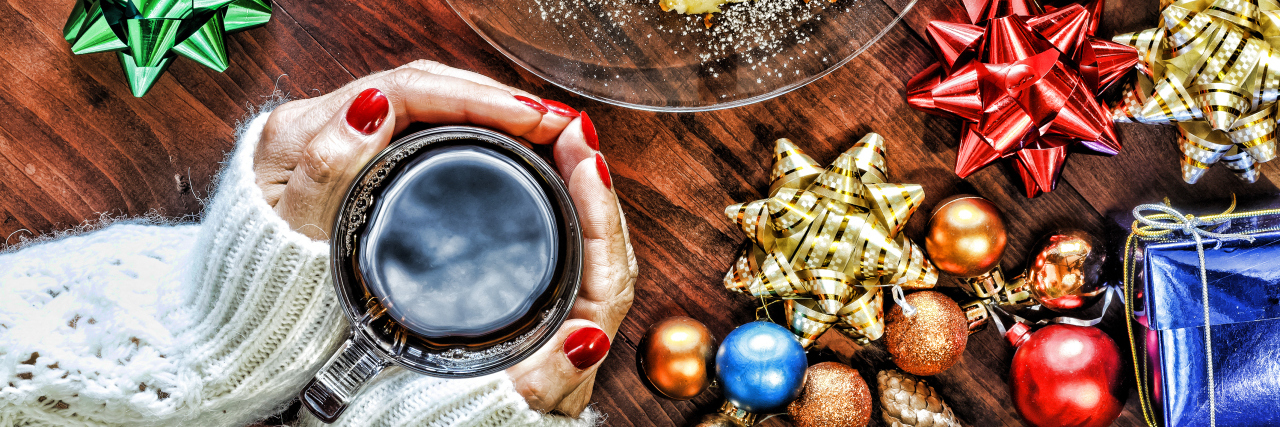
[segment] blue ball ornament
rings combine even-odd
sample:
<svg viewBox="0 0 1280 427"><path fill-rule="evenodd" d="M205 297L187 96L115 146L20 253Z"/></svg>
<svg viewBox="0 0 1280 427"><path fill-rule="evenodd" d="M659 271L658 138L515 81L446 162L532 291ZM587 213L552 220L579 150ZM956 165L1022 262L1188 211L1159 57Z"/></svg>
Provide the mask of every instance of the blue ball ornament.
<svg viewBox="0 0 1280 427"><path fill-rule="evenodd" d="M766 413L779 412L786 405L798 397L804 384L807 362L803 348L793 334L785 328L776 324L762 321L756 321L742 325L726 336L716 355L716 375L723 387L726 399L740 409L753 413Z"/></svg>

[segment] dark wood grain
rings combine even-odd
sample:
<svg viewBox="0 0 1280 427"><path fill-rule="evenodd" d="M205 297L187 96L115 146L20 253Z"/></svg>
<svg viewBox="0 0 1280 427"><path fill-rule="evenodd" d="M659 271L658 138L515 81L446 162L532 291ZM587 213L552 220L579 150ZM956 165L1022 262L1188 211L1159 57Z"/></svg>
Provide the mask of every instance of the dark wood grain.
<svg viewBox="0 0 1280 427"><path fill-rule="evenodd" d="M1166 197L1181 205L1222 200L1234 192L1255 201L1277 192L1270 178L1245 186L1220 167L1212 169L1197 186L1182 184L1172 127L1120 125L1123 153L1113 158L1072 155L1057 190L1035 199L1024 198L1014 169L1003 163L961 180L952 174L960 123L911 110L903 99L906 80L936 60L922 33L929 20L963 18L960 0L921 1L905 20L863 55L811 85L763 103L718 112L671 114L634 111L579 98L515 66L480 38L441 0L388 1L278 0L274 18L267 26L227 37L231 68L220 74L180 58L145 99L132 98L113 54L72 56L60 30L73 0L0 2L0 168L0 233L8 244L111 217L157 214L171 220L195 220L225 153L232 147L234 126L277 90L297 99L325 93L352 79L423 57L485 74L517 87L592 112L625 211L641 270L634 304L595 383L593 400L612 426L689 425L718 405L719 396L709 392L689 402L666 401L646 389L635 368L635 346L650 323L679 314L702 320L719 338L753 317L756 300L724 291L720 281L745 237L721 214L725 205L760 198L766 188L772 140L791 137L820 162L828 162L868 131L887 138L892 181L923 184L929 197L905 231L919 240L935 202L955 193L975 193L995 201L1009 222L1010 245L1002 265L1011 271L1019 268L1039 236L1058 228L1081 228L1118 241L1117 226L1132 206ZM1020 425L1006 383L1012 351L996 333L988 331L971 336L963 362L931 380L967 426ZM1104 36L1154 25L1157 3L1149 0L1110 1L1101 31ZM860 348L837 334L826 334L819 346L858 368L874 388L875 371L893 364L877 347ZM1116 306L1102 327L1126 347ZM1141 426L1133 395L1117 426ZM785 417L773 417L763 425L789 425ZM1264 175L1276 175L1280 161L1264 167Z"/></svg>

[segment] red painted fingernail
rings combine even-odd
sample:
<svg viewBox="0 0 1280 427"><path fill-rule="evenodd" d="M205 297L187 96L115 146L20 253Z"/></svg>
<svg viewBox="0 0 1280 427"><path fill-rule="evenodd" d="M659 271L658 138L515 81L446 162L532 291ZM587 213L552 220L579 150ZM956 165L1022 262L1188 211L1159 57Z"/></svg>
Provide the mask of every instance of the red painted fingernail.
<svg viewBox="0 0 1280 427"><path fill-rule="evenodd" d="M587 144L591 149L599 151L599 146L598 135L594 126L587 113L584 111L580 113L582 131Z"/></svg>
<svg viewBox="0 0 1280 427"><path fill-rule="evenodd" d="M571 118L579 116L579 112L571 107L567 105L553 100L543 99L542 102L550 111L558 115Z"/></svg>
<svg viewBox="0 0 1280 427"><path fill-rule="evenodd" d="M608 167L603 157L600 153L596 153L596 164L597 170L603 183L607 189L611 189L612 187L611 177L608 170Z"/></svg>
<svg viewBox="0 0 1280 427"><path fill-rule="evenodd" d="M365 135L369 135L377 131L386 118L389 108L389 102L387 98L379 89L369 88L360 93L349 108L346 117L347 122L352 128Z"/></svg>
<svg viewBox="0 0 1280 427"><path fill-rule="evenodd" d="M575 331L567 337L564 346L564 351L568 359L577 369L581 370L591 367L601 360L607 353L610 347L610 342L605 332L598 328L592 327L586 327Z"/></svg>
<svg viewBox="0 0 1280 427"><path fill-rule="evenodd" d="M519 101L529 107L539 112L539 113L544 114L548 112L548 108L539 102L527 97L520 95L514 95L515 99Z"/></svg>

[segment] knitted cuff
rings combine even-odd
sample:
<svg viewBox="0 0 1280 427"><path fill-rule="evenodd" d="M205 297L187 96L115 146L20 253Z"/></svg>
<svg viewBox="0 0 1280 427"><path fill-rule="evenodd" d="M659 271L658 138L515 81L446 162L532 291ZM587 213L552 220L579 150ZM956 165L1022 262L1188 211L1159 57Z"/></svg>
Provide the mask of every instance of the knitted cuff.
<svg viewBox="0 0 1280 427"><path fill-rule="evenodd" d="M224 410L228 418L250 421L291 400L336 348L346 327L330 279L328 245L293 231L265 201L253 171L253 155L270 113L263 113L249 123L219 178L217 191L204 216L201 232L195 246L182 309L175 322L181 325L176 341L190 349L187 360L192 371L200 376L204 409L217 413Z"/></svg>
<svg viewBox="0 0 1280 427"><path fill-rule="evenodd" d="M329 246L291 230L288 224L266 203L253 171L253 156L269 114L265 112L247 124L219 179L218 191L205 214L201 232L193 252L192 285L184 298L190 325L178 337L193 348L190 361L205 383L204 409L225 418L251 420L292 399L334 351L348 327L333 290L329 267ZM467 380L441 380L393 367L360 392L336 426L457 425L494 426L588 426L596 423L596 413L587 410L579 419L543 415L530 409L505 373ZM306 412L303 418L314 425L322 425Z"/></svg>
<svg viewBox="0 0 1280 427"><path fill-rule="evenodd" d="M511 426L594 426L600 417L591 409L587 410L577 419L560 416L546 415L530 409L507 375L502 373L477 378L448 380L420 375L394 366L387 370L358 394L341 417L329 427L455 426L481 426L488 427ZM322 427L327 426L306 412L300 425L307 427Z"/></svg>

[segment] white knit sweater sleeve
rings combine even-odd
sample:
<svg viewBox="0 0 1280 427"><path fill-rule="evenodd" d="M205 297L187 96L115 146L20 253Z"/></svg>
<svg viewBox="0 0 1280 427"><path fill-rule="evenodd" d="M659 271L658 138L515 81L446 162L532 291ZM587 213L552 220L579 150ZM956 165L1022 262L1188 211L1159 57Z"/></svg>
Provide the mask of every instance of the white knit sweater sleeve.
<svg viewBox="0 0 1280 427"><path fill-rule="evenodd" d="M199 226L119 224L91 233L60 239L0 255L0 319L0 425L240 426L271 414L289 403L340 343L348 327L336 299L329 274L327 245L292 231L266 203L253 175L253 154L268 114L263 114L249 124L220 176L218 189ZM504 373L468 380L439 380L392 367L359 393L337 424L344 426L470 425L589 425L597 416L589 411L578 419L550 416L531 410ZM317 424L304 414L303 424Z"/></svg>

